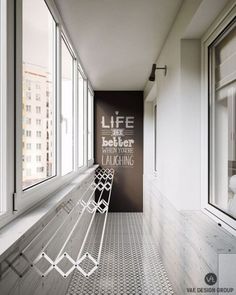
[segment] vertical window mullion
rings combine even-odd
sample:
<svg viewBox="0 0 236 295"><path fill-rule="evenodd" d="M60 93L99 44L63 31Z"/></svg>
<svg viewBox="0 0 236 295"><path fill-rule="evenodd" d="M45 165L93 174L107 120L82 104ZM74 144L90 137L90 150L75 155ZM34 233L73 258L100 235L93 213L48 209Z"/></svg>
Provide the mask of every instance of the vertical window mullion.
<svg viewBox="0 0 236 295"><path fill-rule="evenodd" d="M80 170L85 165L84 148L84 140L85 134L84 130L85 124L84 119L85 115L84 111L85 98L84 91L85 85L84 78L79 70L78 68L78 166Z"/></svg>
<svg viewBox="0 0 236 295"><path fill-rule="evenodd" d="M6 175L7 167L7 162L6 158L7 158L9 152L10 152L12 156L13 151L13 147L7 152L7 127L6 129L7 123L7 102L10 100L7 100L7 64L6 59L7 45L8 47L7 40L7 1L3 0L0 4L0 214L5 213L7 209L7 205L8 201L6 197L7 192L6 188L7 180L10 181L8 175Z"/></svg>
<svg viewBox="0 0 236 295"><path fill-rule="evenodd" d="M88 124L88 160L89 165L91 165L93 161L93 94L91 89L89 87L88 92L88 100L87 98L88 104L87 112Z"/></svg>
<svg viewBox="0 0 236 295"><path fill-rule="evenodd" d="M14 198L13 209L19 208L17 207L22 197L22 126L22 68L22 41L23 37L22 28L22 10L23 0L15 1L16 19L15 30L16 30L15 34L16 38L15 51L16 58L15 63L15 137L15 147L16 145L15 152L14 167L15 173L15 193L18 198Z"/></svg>
<svg viewBox="0 0 236 295"><path fill-rule="evenodd" d="M77 64L77 60L74 60L74 130L73 134L74 140L74 170L77 171L78 169L78 77Z"/></svg>
<svg viewBox="0 0 236 295"><path fill-rule="evenodd" d="M57 175L61 177L61 30L60 25L57 25L56 28L56 137L57 135L56 142L56 167Z"/></svg>
<svg viewBox="0 0 236 295"><path fill-rule="evenodd" d="M61 152L62 150L61 159L61 167L62 175L66 175L74 170L74 149L73 144L74 136L74 126L73 128L74 122L74 90L73 86L74 74L74 63L75 59L72 54L68 44L63 34L61 37L62 42L61 49L62 50L61 55L61 81L62 85L61 102L61 131L62 141Z"/></svg>
<svg viewBox="0 0 236 295"><path fill-rule="evenodd" d="M91 128L91 133L92 131L91 140L91 146L92 144L91 148L92 158L93 163L92 164L94 163L94 94L93 92L92 99L92 107L91 114L92 120L91 125L92 123Z"/></svg>
<svg viewBox="0 0 236 295"><path fill-rule="evenodd" d="M87 168L88 166L88 131L87 133L88 129L88 85L87 78L84 82L85 85L84 90L84 163Z"/></svg>
<svg viewBox="0 0 236 295"><path fill-rule="evenodd" d="M156 173L157 169L157 106L155 103L154 108L154 170Z"/></svg>

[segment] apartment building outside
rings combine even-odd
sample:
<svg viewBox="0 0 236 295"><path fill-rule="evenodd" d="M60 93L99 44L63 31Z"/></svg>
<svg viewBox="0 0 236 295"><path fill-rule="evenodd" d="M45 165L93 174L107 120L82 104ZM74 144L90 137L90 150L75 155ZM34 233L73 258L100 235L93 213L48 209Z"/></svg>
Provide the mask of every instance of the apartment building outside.
<svg viewBox="0 0 236 295"><path fill-rule="evenodd" d="M48 178L54 175L53 157L55 156L53 135L54 131L53 125L54 116L53 118L54 100L52 89L52 77L45 69L35 65L24 63L23 68L23 86L22 117L22 147L23 151L22 156L23 174L22 179L24 188L25 187L31 186Z"/></svg>

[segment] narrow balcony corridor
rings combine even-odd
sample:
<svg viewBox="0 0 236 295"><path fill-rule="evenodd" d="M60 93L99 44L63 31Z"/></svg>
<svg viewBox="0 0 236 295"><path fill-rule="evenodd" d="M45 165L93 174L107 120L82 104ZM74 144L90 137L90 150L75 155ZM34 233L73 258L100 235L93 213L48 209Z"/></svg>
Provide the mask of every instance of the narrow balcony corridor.
<svg viewBox="0 0 236 295"><path fill-rule="evenodd" d="M0 0L0 295L236 295L236 0Z"/></svg>

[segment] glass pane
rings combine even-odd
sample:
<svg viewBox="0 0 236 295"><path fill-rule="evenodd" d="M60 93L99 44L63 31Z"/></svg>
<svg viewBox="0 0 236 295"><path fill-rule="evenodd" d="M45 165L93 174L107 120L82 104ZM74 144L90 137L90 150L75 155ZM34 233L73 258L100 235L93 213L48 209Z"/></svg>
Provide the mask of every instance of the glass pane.
<svg viewBox="0 0 236 295"><path fill-rule="evenodd" d="M79 123L79 132L78 136L79 144L79 167L83 167L84 165L84 80L81 74L79 73L78 74L79 82L78 80L79 89L79 119L78 117Z"/></svg>
<svg viewBox="0 0 236 295"><path fill-rule="evenodd" d="M93 145L92 140L92 101L93 97L90 91L88 91L88 160L91 160L92 158L92 143Z"/></svg>
<svg viewBox="0 0 236 295"><path fill-rule="evenodd" d="M42 0L23 0L23 40L22 89L22 165L23 169L22 178L23 189L38 183L55 175L55 107L54 92L55 88L54 81L54 47L55 23L44 1Z"/></svg>
<svg viewBox="0 0 236 295"><path fill-rule="evenodd" d="M62 68L62 87L61 110L61 140L62 144L61 151L62 152L61 169L62 175L65 175L73 170L73 58L63 38L62 39L62 62L61 60Z"/></svg>
<svg viewBox="0 0 236 295"><path fill-rule="evenodd" d="M236 70L236 29L234 25L234 28L231 27L226 34L211 47L211 69L212 77L211 81L212 89L212 94L210 107L211 123L211 186L210 203L226 213L236 218L236 74L235 76Z"/></svg>

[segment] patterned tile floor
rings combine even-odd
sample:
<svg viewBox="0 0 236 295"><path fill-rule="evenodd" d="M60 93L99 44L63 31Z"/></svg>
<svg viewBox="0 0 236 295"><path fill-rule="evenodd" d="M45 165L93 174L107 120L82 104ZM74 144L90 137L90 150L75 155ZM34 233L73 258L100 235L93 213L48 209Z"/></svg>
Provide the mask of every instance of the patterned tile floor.
<svg viewBox="0 0 236 295"><path fill-rule="evenodd" d="M158 252L157 246L153 240L143 219L142 213L109 213L108 216L101 259L99 267L89 278L85 278L79 271L75 271L71 279L66 295L94 295L98 294L103 295L114 294L141 295L165 295L174 294L172 288ZM104 215L97 214L96 219L95 226L92 230L88 243L85 248L96 257L99 247L99 238L102 228Z"/></svg>

